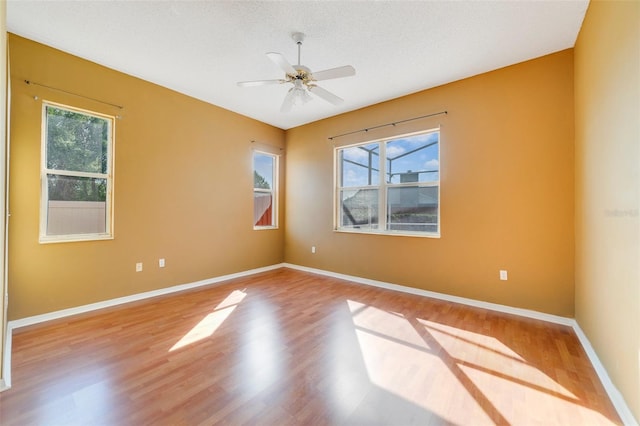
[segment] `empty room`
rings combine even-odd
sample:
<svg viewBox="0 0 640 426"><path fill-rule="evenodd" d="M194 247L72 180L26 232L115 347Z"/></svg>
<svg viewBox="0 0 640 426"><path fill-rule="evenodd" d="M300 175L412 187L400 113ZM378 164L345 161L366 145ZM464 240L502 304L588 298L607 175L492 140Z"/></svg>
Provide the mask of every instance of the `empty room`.
<svg viewBox="0 0 640 426"><path fill-rule="evenodd" d="M52 1L10 0L0 5L0 106L1 256L0 425L443 425L637 425L640 413L640 2L635 0L375 1Z"/></svg>

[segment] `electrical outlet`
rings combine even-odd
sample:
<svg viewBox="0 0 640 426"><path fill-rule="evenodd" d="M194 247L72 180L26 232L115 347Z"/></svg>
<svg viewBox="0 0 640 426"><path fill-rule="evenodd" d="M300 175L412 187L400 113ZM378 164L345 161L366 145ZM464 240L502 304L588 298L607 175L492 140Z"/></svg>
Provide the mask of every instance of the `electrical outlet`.
<svg viewBox="0 0 640 426"><path fill-rule="evenodd" d="M140 272L143 271L143 263L141 262L137 262L135 266L136 272Z"/></svg>
<svg viewBox="0 0 640 426"><path fill-rule="evenodd" d="M499 272L500 280L502 280L506 281L508 279L508 275L507 270L500 270Z"/></svg>
<svg viewBox="0 0 640 426"><path fill-rule="evenodd" d="M165 266L165 260L166 259L163 258L159 259L158 264L160 268L164 268Z"/></svg>
<svg viewBox="0 0 640 426"><path fill-rule="evenodd" d="M311 248L311 253L314 254L316 253L316 248L317 247L313 246Z"/></svg>

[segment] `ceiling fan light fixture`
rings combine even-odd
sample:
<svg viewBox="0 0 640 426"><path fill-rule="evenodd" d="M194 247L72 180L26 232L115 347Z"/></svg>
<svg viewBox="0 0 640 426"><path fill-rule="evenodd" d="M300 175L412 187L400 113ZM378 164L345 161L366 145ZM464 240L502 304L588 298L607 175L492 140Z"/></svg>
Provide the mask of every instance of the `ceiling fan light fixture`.
<svg viewBox="0 0 640 426"><path fill-rule="evenodd" d="M301 80L296 80L294 84L294 88L293 89L294 93L293 98L293 105L302 105L307 103L313 99L309 94Z"/></svg>
<svg viewBox="0 0 640 426"><path fill-rule="evenodd" d="M307 103L313 100L313 99L305 89L298 89L297 91L297 95L296 97L300 105L306 104Z"/></svg>

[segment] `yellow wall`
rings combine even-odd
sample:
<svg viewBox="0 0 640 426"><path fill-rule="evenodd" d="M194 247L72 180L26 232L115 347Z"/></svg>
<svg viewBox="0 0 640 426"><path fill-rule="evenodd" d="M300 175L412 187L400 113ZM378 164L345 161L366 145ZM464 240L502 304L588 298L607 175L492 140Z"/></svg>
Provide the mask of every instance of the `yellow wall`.
<svg viewBox="0 0 640 426"><path fill-rule="evenodd" d="M287 183L285 259L291 263L465 297L571 317L574 312L574 205L573 50L558 53L296 128L287 131ZM447 109L448 115L369 132L363 137L372 138L441 125L441 239L337 233L333 231L333 144L327 137L435 112ZM509 281L499 281L499 269L508 269ZM338 143L354 143L356 139L341 138ZM311 254L311 246L317 246L317 254Z"/></svg>
<svg viewBox="0 0 640 426"><path fill-rule="evenodd" d="M15 319L279 263L283 260L283 230L253 231L253 204L252 139L284 148L284 132L276 128L10 34L12 93L9 259L9 319ZM115 239L107 241L38 244L41 107L43 99L105 113L123 115L116 123L115 152ZM25 79L125 106L123 111L79 97L23 83ZM144 262L144 272L135 273L135 262ZM158 260L166 258L166 268L158 269Z"/></svg>
<svg viewBox="0 0 640 426"><path fill-rule="evenodd" d="M636 418L640 419L640 103L640 1L591 1L575 49L576 205L576 319L594 347L615 385L621 392Z"/></svg>

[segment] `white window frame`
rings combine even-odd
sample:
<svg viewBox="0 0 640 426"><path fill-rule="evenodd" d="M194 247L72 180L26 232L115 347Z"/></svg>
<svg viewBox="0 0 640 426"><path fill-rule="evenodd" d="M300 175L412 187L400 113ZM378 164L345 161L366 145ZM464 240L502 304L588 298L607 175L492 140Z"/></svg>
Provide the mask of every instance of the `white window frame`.
<svg viewBox="0 0 640 426"><path fill-rule="evenodd" d="M272 201L272 223L269 225L255 225L255 221L253 228L255 230L261 230L278 229L279 223L278 199L279 195L278 191L279 185L279 155L264 151L256 150L252 150L252 180L256 171L255 162L255 155L262 155L270 157L273 159L273 168L272 172L273 180L271 189L257 188L253 184L253 193L257 192L270 193ZM253 198L255 204L255 195Z"/></svg>
<svg viewBox="0 0 640 426"><path fill-rule="evenodd" d="M442 141L440 128L433 128L427 130L399 135L386 138L370 140L349 145L337 146L334 150L334 231L338 232L362 234L375 234L435 238L440 238L441 226L441 160L441 145ZM400 139L427 134L438 133L438 179L430 181L401 183L387 183L386 178L387 174L386 147L388 142ZM438 187L437 219L435 232L398 230L387 230L388 207L387 203L389 188L416 187ZM340 159L340 151L345 149L373 144L378 144L379 158L378 185L345 187L341 186L342 166ZM346 190L378 189L378 228L363 228L341 227L341 191Z"/></svg>
<svg viewBox="0 0 640 426"><path fill-rule="evenodd" d="M115 117L110 115L100 113L45 100L42 104L41 156L41 177L40 224L39 243L46 243L73 242L82 241L105 240L113 239L113 163L115 143ZM109 129L107 149L107 168L106 173L77 172L73 171L51 169L47 168L47 107L62 109L85 115L92 116L109 121ZM48 175L105 179L107 184L105 204L105 232L101 233L65 234L57 235L47 235L48 213Z"/></svg>

